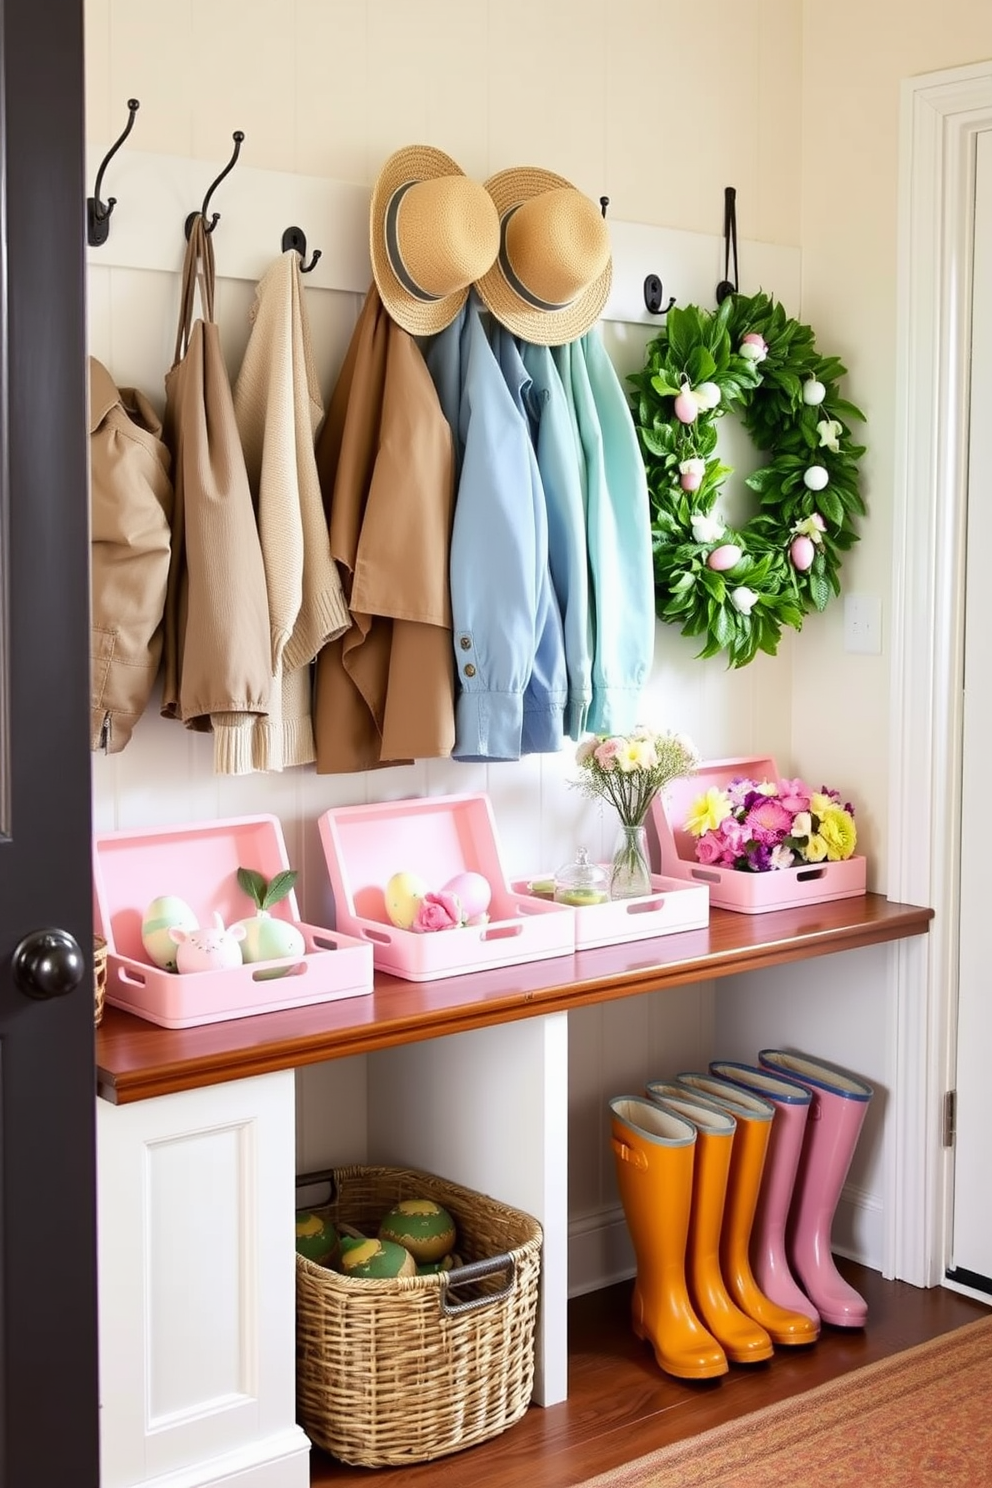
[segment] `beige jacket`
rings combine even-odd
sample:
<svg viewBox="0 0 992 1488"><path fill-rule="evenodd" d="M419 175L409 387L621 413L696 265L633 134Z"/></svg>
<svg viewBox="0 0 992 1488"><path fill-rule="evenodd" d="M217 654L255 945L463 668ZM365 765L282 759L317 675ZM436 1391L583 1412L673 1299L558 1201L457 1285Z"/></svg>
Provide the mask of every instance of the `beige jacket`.
<svg viewBox="0 0 992 1488"><path fill-rule="evenodd" d="M250 759L254 770L272 770L313 762L315 755L312 723L310 666L323 646L349 628L350 617L329 543L314 452L314 435L324 413L313 356L298 253L291 249L276 260L259 283L252 311L252 331L233 394L235 413L256 513L266 578L272 658L272 681L268 717L245 717L246 746L235 751L236 758Z"/></svg>
<svg viewBox="0 0 992 1488"><path fill-rule="evenodd" d="M170 559L170 524L174 505L169 453L161 438L161 423L146 398L134 388L118 389L106 368L94 358L89 359L91 552L91 748L116 753L124 749L148 701L160 663L163 639L163 618Z"/></svg>
<svg viewBox="0 0 992 1488"><path fill-rule="evenodd" d="M454 496L453 441L422 354L414 339L389 318L373 284L366 299L317 442L317 461L329 524L331 550L342 571L353 622L345 637L326 646L318 657L314 722L318 773L351 772L393 763L449 755L454 744L454 671L448 567Z"/></svg>
<svg viewBox="0 0 992 1488"><path fill-rule="evenodd" d="M194 222L184 263L180 318L174 363L167 375L164 431L174 462L175 500L172 528L172 557L167 591L162 712L180 719L190 728L214 733L214 769L221 773L239 773L253 766L237 752L244 741L244 714L268 714L272 676L266 580L256 522L218 325L213 320L214 264L211 240L199 215ZM193 320L194 300L198 283L203 301L204 317Z"/></svg>

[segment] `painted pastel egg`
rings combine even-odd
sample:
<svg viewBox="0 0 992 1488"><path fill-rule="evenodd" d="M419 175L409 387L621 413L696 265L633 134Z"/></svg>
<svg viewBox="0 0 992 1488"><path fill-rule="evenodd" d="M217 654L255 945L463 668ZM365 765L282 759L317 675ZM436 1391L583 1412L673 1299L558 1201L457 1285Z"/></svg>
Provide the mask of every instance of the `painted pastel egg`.
<svg viewBox="0 0 992 1488"><path fill-rule="evenodd" d="M824 401L826 393L825 385L817 379L809 379L803 384L802 395L804 404L808 406L817 406Z"/></svg>
<svg viewBox="0 0 992 1488"><path fill-rule="evenodd" d="M348 1276L379 1279L411 1276L416 1274L416 1261L409 1251L397 1243L376 1238L342 1236L338 1257L333 1263L334 1269Z"/></svg>
<svg viewBox="0 0 992 1488"><path fill-rule="evenodd" d="M457 896L465 919L470 920L484 914L488 909L493 895L489 882L481 873L466 871L456 875L443 885L443 892Z"/></svg>
<svg viewBox="0 0 992 1488"><path fill-rule="evenodd" d="M742 550L738 545L730 543L719 546L708 555L707 565L712 571L722 572L732 568L741 560Z"/></svg>
<svg viewBox="0 0 992 1488"><path fill-rule="evenodd" d="M257 915L240 921L246 932L241 945L243 963L250 963L292 957L303 957L306 949L305 937L295 924L272 915L267 911L260 911ZM286 975L290 967L271 969L259 975L258 980L275 979Z"/></svg>
<svg viewBox="0 0 992 1488"><path fill-rule="evenodd" d="M714 382L704 381L694 391L694 395L704 409L709 410L717 407L721 400L721 390Z"/></svg>
<svg viewBox="0 0 992 1488"><path fill-rule="evenodd" d="M311 1260L321 1264L331 1264L338 1251L339 1237L333 1224L328 1219L309 1211L299 1211L296 1215L296 1249L298 1253Z"/></svg>
<svg viewBox="0 0 992 1488"><path fill-rule="evenodd" d="M821 491L827 486L829 478L827 469L820 465L813 465L806 470L803 477L804 484L810 491Z"/></svg>
<svg viewBox="0 0 992 1488"><path fill-rule="evenodd" d="M699 405L690 392L679 393L674 402L674 412L677 419L684 424L691 424L695 422L699 412Z"/></svg>
<svg viewBox="0 0 992 1488"><path fill-rule="evenodd" d="M168 933L171 928L194 930L198 928L198 919L188 904L177 896L165 895L157 897L149 904L142 919L141 932L142 945L150 961L159 968L172 972L176 971L177 946Z"/></svg>
<svg viewBox="0 0 992 1488"><path fill-rule="evenodd" d="M379 1227L379 1239L394 1241L407 1249L419 1264L437 1260L451 1250L456 1238L456 1230L453 1218L442 1206L432 1200L424 1198L400 1201L385 1215Z"/></svg>
<svg viewBox="0 0 992 1488"><path fill-rule="evenodd" d="M815 554L815 548L810 538L804 535L799 535L793 541L790 547L790 558L795 568L801 572L806 572L812 565Z"/></svg>
<svg viewBox="0 0 992 1488"><path fill-rule="evenodd" d="M688 471L681 474L679 480L680 486L684 491L691 492L698 490L702 482L702 476L694 471Z"/></svg>
<svg viewBox="0 0 992 1488"><path fill-rule="evenodd" d="M393 924L402 929L409 929L413 923L422 900L429 890L429 884L413 872L399 872L392 875L385 886L384 895L386 913Z"/></svg>

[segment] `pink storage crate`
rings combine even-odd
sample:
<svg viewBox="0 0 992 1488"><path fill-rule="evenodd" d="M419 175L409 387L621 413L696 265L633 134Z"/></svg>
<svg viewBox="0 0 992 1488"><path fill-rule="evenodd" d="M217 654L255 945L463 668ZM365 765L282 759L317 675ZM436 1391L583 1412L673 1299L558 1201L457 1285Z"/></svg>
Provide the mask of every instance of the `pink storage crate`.
<svg viewBox="0 0 992 1488"><path fill-rule="evenodd" d="M424 981L569 954L574 951L574 918L569 908L518 893L507 880L500 857L493 814L488 797L483 793L414 799L329 809L317 821L335 900L338 927L371 943L376 966L410 981ZM492 889L488 924L423 934L398 928L388 920L383 888L394 873L411 871L437 890L459 872L480 872Z"/></svg>
<svg viewBox="0 0 992 1488"><path fill-rule="evenodd" d="M141 925L145 910L154 898L171 893L183 899L204 926L219 911L226 925L253 915L257 908L237 883L238 866L255 869L269 880L289 866L279 819L266 815L162 828L97 834L94 838L94 929L108 941L107 1001L163 1027L181 1028L371 993L374 965L369 947L355 938L301 922L294 891L272 908L270 916L293 922L305 937L304 957L262 961L229 969L180 975L162 970L149 961L142 944Z"/></svg>
<svg viewBox="0 0 992 1488"><path fill-rule="evenodd" d="M857 896L866 892L866 858L856 855L842 862L825 862L763 873L750 873L698 863L695 854L695 838L681 826L693 802L711 787L723 789L736 777L745 776L759 780L780 778L775 761L769 757L742 757L704 762L693 776L675 780L656 796L651 808L659 842L661 867L666 874L708 885L711 905L751 914Z"/></svg>
<svg viewBox="0 0 992 1488"><path fill-rule="evenodd" d="M690 884L681 879L651 874L652 894L594 905L568 906L575 919L575 950L590 949L705 927L709 919L709 891L707 886ZM534 875L528 880L514 880L511 886L516 892L526 894L530 883L539 878L552 878L551 874Z"/></svg>

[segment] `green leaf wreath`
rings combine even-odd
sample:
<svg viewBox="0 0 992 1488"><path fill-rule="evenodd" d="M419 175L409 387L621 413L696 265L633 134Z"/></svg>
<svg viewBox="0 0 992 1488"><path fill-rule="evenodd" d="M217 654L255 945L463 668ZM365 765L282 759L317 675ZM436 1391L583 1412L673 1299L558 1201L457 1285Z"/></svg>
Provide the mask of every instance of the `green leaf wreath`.
<svg viewBox="0 0 992 1488"><path fill-rule="evenodd" d="M846 370L838 358L819 355L811 328L787 316L781 306L764 294L747 297L734 294L713 313L694 306L670 309L661 332L648 344L644 369L627 377L637 390L631 401L651 497L656 607L660 620L680 625L684 636L706 636L700 657L726 652L729 666L742 667L760 651L775 655L783 625L800 630L806 613L824 610L832 595L839 595L841 557L858 539L853 519L866 511L859 489L858 462L865 450L851 441L850 425L865 416L836 389ZM717 418L736 412L756 447L767 455L767 463L745 481L760 501L756 515L739 529L728 528L714 506L731 469L717 457Z"/></svg>

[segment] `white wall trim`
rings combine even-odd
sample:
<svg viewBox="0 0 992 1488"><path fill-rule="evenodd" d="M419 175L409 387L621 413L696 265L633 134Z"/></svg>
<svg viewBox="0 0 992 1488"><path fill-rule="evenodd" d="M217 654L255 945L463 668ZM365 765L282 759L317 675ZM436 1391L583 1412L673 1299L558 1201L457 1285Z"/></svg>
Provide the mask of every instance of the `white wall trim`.
<svg viewBox="0 0 992 1488"><path fill-rule="evenodd" d="M320 247L321 258L307 278L308 287L365 294L371 280L368 221L370 189L355 183L258 168L239 162L210 203L220 214L214 241L218 277L258 281L280 252L282 232L292 225L304 229L309 251ZM117 200L106 244L86 250L89 267L121 267L180 274L185 246L183 228L187 214L197 208L218 166L197 159L124 149L114 160L113 190ZM643 284L652 272L662 278L666 297L675 295L679 304L710 302L722 274L723 239L717 236L608 218L613 264L612 287L601 318L629 324L659 325L661 318L645 309ZM748 269L749 286L763 285L786 303L799 299L799 247L745 240L740 253ZM87 151L87 170L95 175L104 147L93 145Z"/></svg>
<svg viewBox="0 0 992 1488"><path fill-rule="evenodd" d="M890 898L934 907L935 918L925 942L901 945L894 954L890 998L895 1116L886 1155L887 1215L884 1274L928 1286L942 1280L947 1250L951 1162L941 1146L941 1100L953 1076L953 1030L956 995L957 858L962 721L963 575L967 480L967 434L975 137L992 126L992 62L907 79L903 84L900 150L896 447L895 451L891 775L889 810Z"/></svg>

